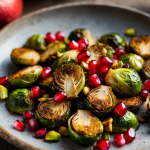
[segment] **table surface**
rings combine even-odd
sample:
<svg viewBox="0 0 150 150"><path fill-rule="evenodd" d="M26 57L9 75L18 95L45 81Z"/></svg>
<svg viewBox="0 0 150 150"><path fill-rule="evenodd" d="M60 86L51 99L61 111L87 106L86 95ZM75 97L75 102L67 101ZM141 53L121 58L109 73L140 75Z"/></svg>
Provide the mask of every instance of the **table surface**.
<svg viewBox="0 0 150 150"><path fill-rule="evenodd" d="M41 8L50 6L55 5L62 3L73 2L79 1L81 2L82 0L24 0L24 9L22 15L24 15L28 13L36 10ZM93 0L91 1L97 2L110 3L119 4L132 7L146 12L150 13L150 0ZM12 145L7 142L1 138L0 139L0 150L19 150L19 149ZM90 1L92 0L83 0L89 2Z"/></svg>

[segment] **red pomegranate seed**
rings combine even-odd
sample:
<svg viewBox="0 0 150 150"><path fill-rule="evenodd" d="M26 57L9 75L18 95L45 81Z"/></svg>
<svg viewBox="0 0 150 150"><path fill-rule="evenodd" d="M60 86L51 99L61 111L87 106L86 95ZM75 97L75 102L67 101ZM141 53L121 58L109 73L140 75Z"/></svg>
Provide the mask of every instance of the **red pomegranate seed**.
<svg viewBox="0 0 150 150"><path fill-rule="evenodd" d="M66 96L66 92L62 91L58 92L54 95L54 97L53 98L56 103L58 103L66 99L67 95Z"/></svg>
<svg viewBox="0 0 150 150"><path fill-rule="evenodd" d="M41 90L39 86L35 86L31 88L31 92L33 93L34 97L34 98L38 99L39 98L43 95L42 94Z"/></svg>
<svg viewBox="0 0 150 150"><path fill-rule="evenodd" d="M147 100L146 99L149 93L149 90L143 90L140 92L140 96L141 96L143 100Z"/></svg>
<svg viewBox="0 0 150 150"><path fill-rule="evenodd" d="M33 114L31 111L26 111L23 115L23 121L28 122L31 118L35 118L34 112Z"/></svg>
<svg viewBox="0 0 150 150"><path fill-rule="evenodd" d="M142 90L149 90L150 88L150 79L148 79L143 83Z"/></svg>
<svg viewBox="0 0 150 150"><path fill-rule="evenodd" d="M78 49L80 51L86 50L87 48L87 47L84 43L80 43Z"/></svg>
<svg viewBox="0 0 150 150"><path fill-rule="evenodd" d="M97 141L96 146L101 150L108 150L110 147L111 146L110 141L103 139L101 139Z"/></svg>
<svg viewBox="0 0 150 150"><path fill-rule="evenodd" d="M51 43L55 41L56 39L56 37L53 33L49 32L46 34L45 40L49 43Z"/></svg>
<svg viewBox="0 0 150 150"><path fill-rule="evenodd" d="M72 40L73 41L70 41L67 47L68 50L78 50L79 45L76 41Z"/></svg>
<svg viewBox="0 0 150 150"><path fill-rule="evenodd" d="M112 63L112 60L110 58L106 57L103 57L99 59L98 62L98 67L111 67Z"/></svg>
<svg viewBox="0 0 150 150"><path fill-rule="evenodd" d="M98 74L92 74L94 75L90 75L88 80L91 85L95 87L97 87L101 85L101 82L98 76L96 75Z"/></svg>
<svg viewBox="0 0 150 150"><path fill-rule="evenodd" d="M6 87L7 85L8 87L8 84L7 77L5 76L1 77L0 78L0 85L2 85Z"/></svg>
<svg viewBox="0 0 150 150"><path fill-rule="evenodd" d="M117 63L118 61L118 57L115 55L113 55L113 61L112 59L113 63Z"/></svg>
<svg viewBox="0 0 150 150"><path fill-rule="evenodd" d="M64 33L60 31L59 30L56 34L56 39L60 41L63 41L65 37L65 33Z"/></svg>
<svg viewBox="0 0 150 150"><path fill-rule="evenodd" d="M90 75L95 74L99 73L98 72L98 68L97 61L95 60L91 60L88 65L89 69L89 73Z"/></svg>
<svg viewBox="0 0 150 150"><path fill-rule="evenodd" d="M13 125L14 128L19 131L24 131L25 129L25 125L22 121L18 120L16 120Z"/></svg>
<svg viewBox="0 0 150 150"><path fill-rule="evenodd" d="M127 129L127 130L124 136L125 136L126 141L131 142L135 139L136 134L134 129L132 128L131 128Z"/></svg>
<svg viewBox="0 0 150 150"><path fill-rule="evenodd" d="M86 38L82 38L77 41L78 44L83 43L86 45L87 48L89 45L89 43L87 39Z"/></svg>
<svg viewBox="0 0 150 150"><path fill-rule="evenodd" d="M101 150L96 146L94 146L93 150Z"/></svg>
<svg viewBox="0 0 150 150"><path fill-rule="evenodd" d="M35 132L35 137L39 139L44 138L45 138L45 136L47 133L47 129L46 128L42 128L38 130Z"/></svg>
<svg viewBox="0 0 150 150"><path fill-rule="evenodd" d="M115 54L118 58L125 54L126 54L125 48L117 48L119 49L115 52L114 56Z"/></svg>
<svg viewBox="0 0 150 150"><path fill-rule="evenodd" d="M39 121L37 119L33 118L31 118L28 123L29 127L31 131L37 131L39 126Z"/></svg>
<svg viewBox="0 0 150 150"><path fill-rule="evenodd" d="M98 69L98 73L100 77L105 77L105 76L107 73L109 69L108 67L99 67Z"/></svg>
<svg viewBox="0 0 150 150"><path fill-rule="evenodd" d="M125 115L127 111L127 109L125 105L123 104L125 103L120 103L116 104L116 106L114 107L114 111L113 112L116 117L120 117Z"/></svg>
<svg viewBox="0 0 150 150"><path fill-rule="evenodd" d="M43 70L41 74L42 77L45 78L49 76L52 72L52 69L50 67L46 66L45 67L44 65Z"/></svg>
<svg viewBox="0 0 150 150"><path fill-rule="evenodd" d="M77 56L79 62L84 61L85 61L90 58L90 52L86 50L84 50L80 52Z"/></svg>
<svg viewBox="0 0 150 150"><path fill-rule="evenodd" d="M116 134L116 136L115 134L113 138L114 140L114 141L117 145L122 146L126 144L126 142L124 134Z"/></svg>

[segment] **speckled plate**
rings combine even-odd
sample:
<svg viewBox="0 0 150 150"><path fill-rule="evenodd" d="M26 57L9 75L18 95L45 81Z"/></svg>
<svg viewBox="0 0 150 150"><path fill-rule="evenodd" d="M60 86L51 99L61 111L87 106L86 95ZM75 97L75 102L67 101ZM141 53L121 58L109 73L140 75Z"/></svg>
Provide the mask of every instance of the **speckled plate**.
<svg viewBox="0 0 150 150"><path fill-rule="evenodd" d="M22 46L30 35L41 33L44 34L50 31L54 33L59 30L63 31L68 35L71 30L78 28L86 28L92 31L95 38L103 34L111 32L115 32L120 33L127 40L131 39L123 35L127 28L134 28L138 35L143 34L150 35L150 15L146 13L131 8L109 4L96 3L92 2L90 3L80 2L77 3L73 3L60 5L52 7L45 8L34 12L27 15L17 20L10 24L0 31L0 76L8 75L14 72L18 68L12 64L10 58L10 54L12 49ZM16 114L12 114L6 109L5 105L5 101L0 101L0 136L17 147L21 149L28 150L88 150L92 147L85 147L78 144L74 142L68 138L63 138L58 142L50 143L52 142L46 142L43 140L35 139L34 134L27 129L23 132L19 132L13 129L12 126L15 120L20 119L22 120L22 116ZM133 143L127 144L121 148L115 147L112 142L111 150L121 149L123 150L127 149L134 150L150 150L150 133L148 127L149 123L143 123L140 128L137 132L137 136ZM142 106L138 114L144 114L144 110Z"/></svg>

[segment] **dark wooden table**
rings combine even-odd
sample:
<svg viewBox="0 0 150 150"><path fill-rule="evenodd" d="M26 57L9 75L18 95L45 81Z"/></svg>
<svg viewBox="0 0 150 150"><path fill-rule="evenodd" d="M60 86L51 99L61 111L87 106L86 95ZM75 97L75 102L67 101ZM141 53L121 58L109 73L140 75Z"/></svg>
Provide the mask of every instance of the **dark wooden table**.
<svg viewBox="0 0 150 150"><path fill-rule="evenodd" d="M50 6L62 3L73 2L79 1L81 2L82 0L24 0L24 9L22 15L24 15L28 13L36 10L41 8ZM127 6L133 7L140 10L150 13L150 0L83 0L85 1L92 1L97 2L110 3L119 4ZM19 150L19 149L12 145L7 142L1 138L0 139L0 150Z"/></svg>

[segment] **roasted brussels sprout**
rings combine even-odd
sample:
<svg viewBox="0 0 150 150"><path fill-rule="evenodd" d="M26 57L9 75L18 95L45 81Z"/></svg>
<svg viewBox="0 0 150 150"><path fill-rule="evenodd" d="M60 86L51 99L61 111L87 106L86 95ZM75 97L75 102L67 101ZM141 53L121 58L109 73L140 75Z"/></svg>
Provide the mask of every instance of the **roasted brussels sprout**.
<svg viewBox="0 0 150 150"><path fill-rule="evenodd" d="M82 38L86 38L88 40L89 44L90 47L91 45L95 44L95 41L92 34L89 30L85 29L75 29L77 30L73 30L70 34L68 38L69 40L73 40L77 41Z"/></svg>
<svg viewBox="0 0 150 150"><path fill-rule="evenodd" d="M98 115L103 115L107 114L112 111L113 111L113 109L117 102L116 98L112 91L112 88L108 86L102 85L98 87L91 90L88 95L87 98L86 104L87 108L93 112L94 113Z"/></svg>
<svg viewBox="0 0 150 150"><path fill-rule="evenodd" d="M36 35L34 35L29 38L28 39L25 45L25 47L30 48L32 48L36 50L46 50L46 42L44 36L40 34Z"/></svg>
<svg viewBox="0 0 150 150"><path fill-rule="evenodd" d="M56 41L58 40L54 41L54 42L49 44L47 47L47 48L41 55L41 60L39 60L43 63L49 63L56 59L57 57L57 53L63 49L63 51L66 47L66 45L62 42L64 41Z"/></svg>
<svg viewBox="0 0 150 150"><path fill-rule="evenodd" d="M53 99L49 100L48 100L44 102L39 103L38 108L36 112L38 118L41 124L45 127L50 128L54 128L59 126L65 122L68 118L70 113L71 102L66 100L63 101L59 103L55 103Z"/></svg>
<svg viewBox="0 0 150 150"><path fill-rule="evenodd" d="M140 70L141 70L144 63L144 61L142 57L135 54L126 54L122 55L119 59L121 61L126 64L126 63L129 64L129 67L135 69L135 71L140 72Z"/></svg>
<svg viewBox="0 0 150 150"><path fill-rule="evenodd" d="M75 114L70 117L68 121L68 128L69 134L72 140L73 140L78 143L85 145L91 145L100 138L103 132L103 126L100 120L89 111L87 110L78 110Z"/></svg>
<svg viewBox="0 0 150 150"><path fill-rule="evenodd" d="M142 75L146 76L145 77L150 79L150 60L147 60L146 62L145 60L142 71Z"/></svg>
<svg viewBox="0 0 150 150"><path fill-rule="evenodd" d="M79 65L71 63L67 63L69 64L63 64L62 66L58 67L54 73L54 80L53 84L54 88L58 91L65 91L67 95L67 99L77 98L79 93L80 93L83 88L85 84L85 76L83 70Z"/></svg>
<svg viewBox="0 0 150 150"><path fill-rule="evenodd" d="M136 36L132 38L129 44L131 49L136 53L142 57L145 58L149 58L150 56L150 37L148 36Z"/></svg>
<svg viewBox="0 0 150 150"><path fill-rule="evenodd" d="M105 81L107 85L111 86L113 90L122 95L131 96L135 96L141 91L142 83L142 82L139 75L138 74L138 73L130 69L124 68L120 68L118 69L114 69L116 70L110 69L108 72L105 78Z"/></svg>
<svg viewBox="0 0 150 150"><path fill-rule="evenodd" d="M13 50L11 54L11 58L12 62L16 65L35 65L39 63L40 59L40 54L34 50L33 49L23 48L17 48Z"/></svg>
<svg viewBox="0 0 150 150"><path fill-rule="evenodd" d="M150 113L150 94L148 94L148 95L145 102L144 106L144 110L145 109L147 113Z"/></svg>
<svg viewBox="0 0 150 150"><path fill-rule="evenodd" d="M116 133L124 133L126 132L128 128L132 128L136 131L139 127L140 125L137 119L137 118L134 113L131 112L127 110L127 112L124 116L120 117L114 117L113 120L113 132Z"/></svg>
<svg viewBox="0 0 150 150"><path fill-rule="evenodd" d="M21 88L24 87L26 87L33 84L34 83L38 80L42 72L43 68L39 65L34 65L36 66L26 67L21 69L12 75L8 77L8 81L10 84L10 85Z"/></svg>
<svg viewBox="0 0 150 150"><path fill-rule="evenodd" d="M26 111L33 110L35 106L34 101L34 96L30 90L26 89L17 89L15 90L11 92L10 92L9 96L6 101L6 104L8 108L11 112L15 112L21 114L22 114Z"/></svg>
<svg viewBox="0 0 150 150"><path fill-rule="evenodd" d="M51 67L53 71L59 66L63 64L61 63L73 62L78 63L77 55L79 54L79 51L75 50L69 50L71 51L67 51L61 54L62 56L61 57L56 59L52 64Z"/></svg>
<svg viewBox="0 0 150 150"><path fill-rule="evenodd" d="M123 37L116 33L111 33L104 35L101 37L99 37L101 38L97 41L104 44L107 44L115 49L116 48L120 46L123 47L125 47L125 41Z"/></svg>

